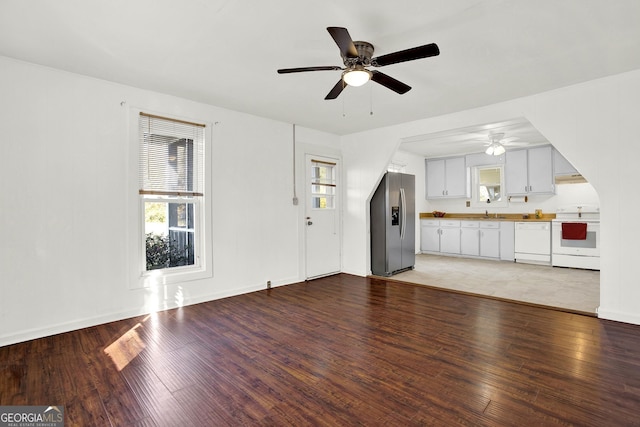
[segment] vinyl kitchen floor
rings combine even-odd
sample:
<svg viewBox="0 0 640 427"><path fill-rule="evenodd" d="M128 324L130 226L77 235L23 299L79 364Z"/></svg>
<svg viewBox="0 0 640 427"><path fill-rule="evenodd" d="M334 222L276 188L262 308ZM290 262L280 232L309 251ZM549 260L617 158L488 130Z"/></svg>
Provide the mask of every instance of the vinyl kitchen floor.
<svg viewBox="0 0 640 427"><path fill-rule="evenodd" d="M599 304L600 271L534 265L502 261L498 261L419 254L416 257L415 269L392 276L391 279L448 289L460 292L476 294L539 305L549 306L568 311L585 313L595 315Z"/></svg>

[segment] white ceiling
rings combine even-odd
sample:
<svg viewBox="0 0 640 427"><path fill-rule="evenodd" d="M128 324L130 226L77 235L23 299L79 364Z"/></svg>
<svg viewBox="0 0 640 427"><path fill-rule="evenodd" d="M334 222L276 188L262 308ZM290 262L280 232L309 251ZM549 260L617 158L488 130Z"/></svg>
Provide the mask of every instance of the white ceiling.
<svg viewBox="0 0 640 427"><path fill-rule="evenodd" d="M515 118L493 123L478 125L435 133L404 138L400 147L401 150L430 158L483 152L492 140L497 141L504 145L507 150L545 144L550 143L526 118Z"/></svg>
<svg viewBox="0 0 640 427"><path fill-rule="evenodd" d="M310 2L297 0L32 0L1 0L0 5L0 55L173 95L341 135L473 108L640 68L640 0L526 0L398 0L394 2L327 0ZM375 47L375 56L434 42L438 44L442 55L378 69L414 88L403 96L371 82L361 88L347 88L336 101L323 99L340 77L340 70L280 75L275 70L299 66L342 65L337 47L325 29L329 26L346 26L354 40L370 41Z"/></svg>

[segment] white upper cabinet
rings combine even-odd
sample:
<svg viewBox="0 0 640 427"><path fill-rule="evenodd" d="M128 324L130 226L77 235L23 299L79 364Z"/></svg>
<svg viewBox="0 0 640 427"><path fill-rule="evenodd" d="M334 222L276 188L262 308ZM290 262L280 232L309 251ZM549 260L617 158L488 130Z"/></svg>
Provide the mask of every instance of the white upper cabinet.
<svg viewBox="0 0 640 427"><path fill-rule="evenodd" d="M529 193L547 194L551 194L555 193L555 189L553 171L553 148L549 146L528 149L528 157Z"/></svg>
<svg viewBox="0 0 640 427"><path fill-rule="evenodd" d="M521 150L506 151L505 176L506 191L507 195L553 194L555 191L553 165L553 149L551 145Z"/></svg>
<svg viewBox="0 0 640 427"><path fill-rule="evenodd" d="M426 159L426 198L462 198L466 197L466 169L464 157L453 157L455 158L437 159Z"/></svg>
<svg viewBox="0 0 640 427"><path fill-rule="evenodd" d="M554 149L553 151L554 167L554 176L560 176L573 175L578 174L578 172L569 161L564 158L558 151Z"/></svg>

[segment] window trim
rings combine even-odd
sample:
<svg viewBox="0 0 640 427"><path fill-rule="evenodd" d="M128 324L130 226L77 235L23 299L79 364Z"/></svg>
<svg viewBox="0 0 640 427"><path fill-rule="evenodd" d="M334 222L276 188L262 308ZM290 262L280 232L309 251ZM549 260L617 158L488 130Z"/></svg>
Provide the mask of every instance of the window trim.
<svg viewBox="0 0 640 427"><path fill-rule="evenodd" d="M488 165L479 165L471 167L471 207L480 207L486 209L498 207L508 207L508 202L505 190L505 169L503 164L492 164ZM481 169L500 169L501 187L503 195L502 196L502 200L495 202L496 201L490 203L484 202L478 200L479 192L479 175Z"/></svg>
<svg viewBox="0 0 640 427"><path fill-rule="evenodd" d="M212 121L157 112L153 112L148 109L130 108L128 116L129 143L128 170L129 196L128 209L129 215L127 260L129 275L129 289L153 288L167 285L213 277L212 199ZM193 265L150 270L146 270L146 257L144 203L149 200L162 199L161 195L141 193L139 186L139 161L140 157L139 116L143 112L147 115L170 119L190 124L204 124L204 189L195 206L199 211L196 215L195 222L199 253L197 262ZM178 192L174 195L180 200L187 201L192 194L183 194ZM163 200L177 200L172 197Z"/></svg>

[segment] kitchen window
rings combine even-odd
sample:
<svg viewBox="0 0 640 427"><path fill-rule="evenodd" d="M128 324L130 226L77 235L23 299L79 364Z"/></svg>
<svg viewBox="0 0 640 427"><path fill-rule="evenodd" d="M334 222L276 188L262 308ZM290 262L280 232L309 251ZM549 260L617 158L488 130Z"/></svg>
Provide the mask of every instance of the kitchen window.
<svg viewBox="0 0 640 427"><path fill-rule="evenodd" d="M141 256L139 273L144 285L171 283L209 275L210 263L205 255L211 251L204 225L210 202L207 196L206 179L207 152L206 145L207 125L140 112L138 118L138 189L140 220L139 244Z"/></svg>
<svg viewBox="0 0 640 427"><path fill-rule="evenodd" d="M487 166L477 166L472 168L472 206L487 208L491 206L496 207L503 207L507 206L507 200L504 191L504 167L501 165L491 165Z"/></svg>

